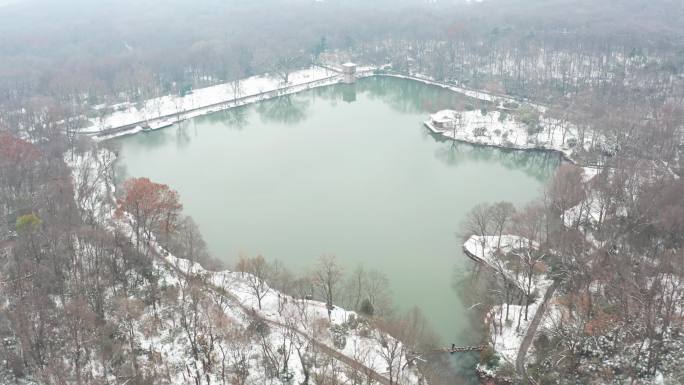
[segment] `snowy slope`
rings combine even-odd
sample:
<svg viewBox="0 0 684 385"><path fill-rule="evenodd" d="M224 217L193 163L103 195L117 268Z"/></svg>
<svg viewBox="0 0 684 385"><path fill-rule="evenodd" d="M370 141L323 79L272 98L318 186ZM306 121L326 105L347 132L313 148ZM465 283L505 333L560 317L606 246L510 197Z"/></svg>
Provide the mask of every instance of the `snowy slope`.
<svg viewBox="0 0 684 385"><path fill-rule="evenodd" d="M245 384L280 383L282 376L291 377L292 383L303 383L306 364L312 376L333 376L340 380L359 377L387 383L388 362L383 356L387 348L385 341L396 341L402 352L400 358L391 363L401 384L418 384L422 377L414 366L406 366L408 348L354 313L335 306L329 317L325 303L303 299L296 299L272 289L262 298L260 310L257 298L249 286L249 274L229 271L210 272L200 265L171 255L153 239L146 243L160 286L167 295L157 308L146 307L139 318L134 321L135 338L141 350L149 352L139 365L154 368L156 359L172 364L166 368L171 374L170 383L179 385L193 382L200 372L214 383L221 383L226 366L232 375L238 366L246 368ZM67 154L66 159L72 170L76 201L103 227L134 237L130 216L115 217L111 196L113 188L107 174L115 155L105 150L96 149L84 154ZM212 356L211 361L222 364L207 365L207 358L193 359L196 341L205 341L201 351ZM269 331L242 339L249 329L260 322L267 324ZM268 373L265 362L277 362L276 373ZM100 371L95 363L93 372ZM131 294L130 301L138 301ZM212 341L209 349L206 341Z"/></svg>

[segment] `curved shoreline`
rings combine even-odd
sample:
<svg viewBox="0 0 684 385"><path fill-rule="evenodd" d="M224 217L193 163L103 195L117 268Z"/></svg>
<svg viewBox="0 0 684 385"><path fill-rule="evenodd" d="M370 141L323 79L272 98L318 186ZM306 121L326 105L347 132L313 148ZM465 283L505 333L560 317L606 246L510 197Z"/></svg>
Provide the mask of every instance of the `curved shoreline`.
<svg viewBox="0 0 684 385"><path fill-rule="evenodd" d="M92 132L82 132L79 134L89 136L97 141L101 141L165 128L189 119L252 104L282 96L294 94L316 88L337 84L340 82L340 75L336 75L328 78L316 80L308 83L296 84L285 87L267 91L257 94L219 102L199 107L146 120L139 120L122 126L114 127ZM144 124L148 128L143 128Z"/></svg>
<svg viewBox="0 0 684 385"><path fill-rule="evenodd" d="M566 153L560 150L554 148L540 147L519 147L507 146L491 143L487 143L474 141L470 141L465 139L455 138L445 134L445 132L435 131L428 126L427 122L423 122L424 127L426 127L430 134L438 136L445 139L478 147L485 148L493 148L498 150L530 152L548 153L558 155L562 161L565 161L574 165L578 165L577 161L575 160Z"/></svg>
<svg viewBox="0 0 684 385"><path fill-rule="evenodd" d="M253 104L282 96L295 94L312 89L339 84L342 80L342 74L337 74L330 77L306 83L293 85L235 99L212 104L156 118L92 132L83 132L79 134L89 136L97 141L102 141L156 130L169 127L189 119L235 108ZM377 77L387 77L410 80L437 87L468 97L493 103L500 104L506 101L520 102L510 97L489 94L482 91L466 89L461 87L440 83L433 80L411 75L387 73L376 73L372 70L358 73L358 79ZM518 146L508 146L495 143L450 136L447 131L437 130L426 121L422 124L432 133L446 139L481 147L489 147L502 150L546 152L559 154L561 159L574 164L578 164L568 153L560 149L541 146L522 147ZM147 128L142 128L144 123Z"/></svg>
<svg viewBox="0 0 684 385"><path fill-rule="evenodd" d="M488 146L485 144L475 142L463 141L459 141L473 146L484 147L495 147L500 150L509 151L518 151L522 149L520 149L502 146ZM404 77L400 77L391 75L383 75L385 74L365 76L368 77L374 77L376 76L380 77L384 76L391 77L395 77L401 79L418 81L429 87L431 84L423 82L424 81ZM527 151L537 151L541 152L546 153L554 152L554 150L544 149L532 149L528 148ZM238 106L243 106L253 102L249 102L247 98L241 100L242 104ZM256 97L253 103L266 100L271 98L262 98ZM444 135L440 135L441 140L451 139L454 140L454 139L448 136ZM126 132L125 135L130 135L141 132L139 131L135 131L131 132ZM237 107L238 105L234 105L225 108L226 111L233 107ZM284 92L279 95L273 96L275 97L288 94ZM420 89L424 86L415 85ZM290 93L295 93L299 91L293 91ZM451 90L447 90L451 92L456 92ZM371 84L375 84L372 80ZM404 84L399 81L399 84ZM314 88L312 87L307 89L309 89ZM377 81L382 81L378 79ZM436 88L432 90L437 90ZM553 157L555 160L555 155ZM301 91L305 91L305 89Z"/></svg>
<svg viewBox="0 0 684 385"><path fill-rule="evenodd" d="M347 349L336 347L331 337L316 336L313 331L313 324L308 324L303 321L294 325L287 322L281 313L288 314L280 307L293 309L290 314L300 314L302 310L311 318L327 319L330 325L342 325L352 317L359 317L357 312L334 305L331 311L323 301L295 297L267 285L262 298L257 298L244 277L247 273L224 269L215 271L206 269L199 263L173 255L153 236L144 240L140 245L159 266L152 267L163 274L163 269L167 268L185 279L200 279L204 288L221 296L234 305L223 310L225 314L241 316L265 322L273 327L289 331L310 342L324 354L338 362L360 371L369 378L382 385L402 384L407 385L423 384L423 376L416 366L397 366L394 380L375 367L375 361L384 359L379 349L375 349L372 354L359 358L349 349L359 344L374 344L382 348L381 338L386 334L391 339L403 344L401 340L384 331L376 325L372 325L369 336L350 331L345 337L355 344L349 343ZM116 228L134 238L133 224L134 218L127 213L122 218L114 215L116 200L114 194L116 187L112 180L101 179L96 182L95 200L92 206L80 206L84 210L92 212L100 226L110 231ZM97 171L101 161L114 164L117 160L117 154L109 150L97 147L94 151L88 151L71 158L65 156L65 162L75 180L81 179L84 173L89 174ZM409 356L410 352L402 350L401 355L406 362L410 362ZM94 166L82 168L81 165L95 158ZM302 365L295 361L291 365L295 368Z"/></svg>

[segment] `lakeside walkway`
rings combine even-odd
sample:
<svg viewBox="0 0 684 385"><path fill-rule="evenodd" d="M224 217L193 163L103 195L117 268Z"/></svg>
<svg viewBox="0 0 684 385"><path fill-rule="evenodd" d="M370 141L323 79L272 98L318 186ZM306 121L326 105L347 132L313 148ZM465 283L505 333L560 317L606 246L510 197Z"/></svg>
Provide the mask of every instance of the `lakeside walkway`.
<svg viewBox="0 0 684 385"><path fill-rule="evenodd" d="M166 95L144 101L140 107L130 103L111 106L115 111L97 118L90 119L91 125L80 129L79 134L92 136L97 139L102 140L113 137L166 127L187 119L256 102L294 93L314 88L338 83L342 78L341 73L320 66L313 66L309 68L293 72L289 75L287 83L278 78L265 74L205 88L199 88L184 96Z"/></svg>
<svg viewBox="0 0 684 385"><path fill-rule="evenodd" d="M547 309L550 300L552 299L555 292L560 283L559 281L554 281L552 285L547 289L540 305L537 309L532 320L527 329L517 354L515 364L517 373L523 376L525 385L530 383L525 364L525 358L527 357L527 353L534 340L538 328L542 321Z"/></svg>
<svg viewBox="0 0 684 385"><path fill-rule="evenodd" d="M218 294L228 299L231 303L239 308L246 317L263 322L269 325L288 330L306 339L321 352L330 357L345 364L363 374L367 376L371 380L379 383L383 385L402 385L394 379L389 379L364 363L346 355L339 351L315 339L305 332L293 326L267 318L241 302L240 299L233 295L224 288L215 285L209 282L205 282L206 287ZM183 271L180 267L172 263L163 255L158 251L162 247L155 244L149 244L148 248L155 258L187 279L191 277L188 272Z"/></svg>
<svg viewBox="0 0 684 385"><path fill-rule="evenodd" d="M339 83L343 80L342 69L330 64L321 64L297 71L293 71L288 77L287 84L279 78L263 74L194 90L185 96L167 95L149 99L137 105L133 103L123 103L115 105L98 107L104 112L105 108L114 109L112 113L104 113L96 118L89 118L90 126L79 128L78 134L90 136L97 140L104 140L120 136L167 127L191 118L258 102L311 89ZM377 73L378 68L371 66L358 66L356 73L357 79L375 76L384 76L411 80L444 88L477 99L499 104L513 99L505 96L495 95L482 91L469 89L436 81L419 74L408 75L389 72Z"/></svg>

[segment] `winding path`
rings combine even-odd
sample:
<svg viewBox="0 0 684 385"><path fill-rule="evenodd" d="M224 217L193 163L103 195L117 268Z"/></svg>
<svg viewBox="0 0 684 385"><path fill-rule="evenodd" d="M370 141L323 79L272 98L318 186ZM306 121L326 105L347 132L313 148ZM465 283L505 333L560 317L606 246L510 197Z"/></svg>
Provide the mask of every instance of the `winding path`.
<svg viewBox="0 0 684 385"><path fill-rule="evenodd" d="M309 340L318 350L360 372L367 376L371 379L383 385L400 385L399 383L382 375L375 370L367 366L363 363L348 356L314 339L306 333L294 327L275 321L265 318L243 304L233 295L222 288L209 283L205 283L206 287L227 298L242 310L244 314L253 319L258 320L277 327L289 330ZM178 273L187 278L187 274L178 267L166 260L166 258L159 253L154 245L148 245L149 251L158 259Z"/></svg>
<svg viewBox="0 0 684 385"><path fill-rule="evenodd" d="M516 371L523 376L523 384L530 384L525 365L525 360L528 350L534 339L537 330L542 320L547 308L549 300L552 298L555 291L561 282L555 279L551 286L547 290L543 298L543 301L535 313L532 321L528 327L517 354L515 363Z"/></svg>

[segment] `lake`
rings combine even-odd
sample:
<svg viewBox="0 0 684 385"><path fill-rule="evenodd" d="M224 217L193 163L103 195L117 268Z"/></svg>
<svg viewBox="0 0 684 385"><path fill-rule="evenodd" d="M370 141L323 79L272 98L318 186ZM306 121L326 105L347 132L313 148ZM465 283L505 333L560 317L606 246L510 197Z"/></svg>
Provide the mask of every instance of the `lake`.
<svg viewBox="0 0 684 385"><path fill-rule="evenodd" d="M376 77L360 80L354 85L337 85L311 90L189 120L172 128L116 139L120 146L119 177L145 176L179 190L185 211L197 221L212 253L232 265L241 254L279 260L293 271L310 269L322 254L334 254L348 272L360 264L383 271L389 278L395 303L402 309L418 306L445 344L478 343L481 325L469 325L468 312L455 289L468 273L471 262L462 254L461 224L467 212L478 203L507 200L519 206L534 199L559 164L559 157L551 153L508 151L447 141L428 132L421 122L439 108L488 108L473 101L437 87L403 79Z"/></svg>

